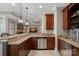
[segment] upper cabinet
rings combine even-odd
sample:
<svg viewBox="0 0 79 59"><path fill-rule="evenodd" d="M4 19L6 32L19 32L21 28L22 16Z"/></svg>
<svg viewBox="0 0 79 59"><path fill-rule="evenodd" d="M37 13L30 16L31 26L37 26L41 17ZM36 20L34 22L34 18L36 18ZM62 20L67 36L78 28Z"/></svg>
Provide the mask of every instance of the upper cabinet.
<svg viewBox="0 0 79 59"><path fill-rule="evenodd" d="M70 23L68 22L71 22L67 19L69 18L68 15L68 8L67 7L63 9L63 28L64 30L69 29Z"/></svg>
<svg viewBox="0 0 79 59"><path fill-rule="evenodd" d="M72 3L70 4L63 9L63 29L66 30L70 29L77 28L79 27L79 20L78 22L79 16L79 6L78 8L79 4L79 3Z"/></svg>
<svg viewBox="0 0 79 59"><path fill-rule="evenodd" d="M45 14L46 18L46 30L53 30L54 28L54 15L52 14Z"/></svg>
<svg viewBox="0 0 79 59"><path fill-rule="evenodd" d="M70 17L69 19L70 15L68 9L68 8L70 5L66 7L63 9L63 29L66 30L70 28Z"/></svg>

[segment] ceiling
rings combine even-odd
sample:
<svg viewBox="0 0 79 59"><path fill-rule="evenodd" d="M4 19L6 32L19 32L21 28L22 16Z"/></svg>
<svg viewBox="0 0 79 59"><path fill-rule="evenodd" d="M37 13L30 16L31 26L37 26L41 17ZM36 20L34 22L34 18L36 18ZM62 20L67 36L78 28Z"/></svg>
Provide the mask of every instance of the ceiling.
<svg viewBox="0 0 79 59"><path fill-rule="evenodd" d="M33 19L31 20L35 19L34 20L42 17L41 16L41 15L47 13L53 13L54 12L54 8L55 6L59 7L63 7L67 5L67 3L22 3L22 12L21 10L23 18L26 19L26 7L28 7L28 13L27 11L28 15L28 19ZM18 15L19 16L20 16L20 12L21 4L19 3L15 3L14 7L12 4L13 3L0 3L0 11L11 11ZM43 8L39 8L40 4L42 7Z"/></svg>

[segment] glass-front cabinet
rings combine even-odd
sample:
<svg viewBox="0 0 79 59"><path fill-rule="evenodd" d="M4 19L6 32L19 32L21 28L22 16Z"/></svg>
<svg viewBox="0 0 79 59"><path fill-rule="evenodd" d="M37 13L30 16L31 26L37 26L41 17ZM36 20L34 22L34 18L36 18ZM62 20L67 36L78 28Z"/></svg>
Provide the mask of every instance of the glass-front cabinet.
<svg viewBox="0 0 79 59"><path fill-rule="evenodd" d="M0 16L0 33L1 35L4 31L5 33L5 22L4 17Z"/></svg>

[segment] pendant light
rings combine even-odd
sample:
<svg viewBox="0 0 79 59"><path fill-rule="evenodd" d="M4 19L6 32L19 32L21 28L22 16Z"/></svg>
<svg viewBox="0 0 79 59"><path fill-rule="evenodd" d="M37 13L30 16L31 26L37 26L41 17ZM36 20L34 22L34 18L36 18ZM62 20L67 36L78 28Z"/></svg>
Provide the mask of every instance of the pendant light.
<svg viewBox="0 0 79 59"><path fill-rule="evenodd" d="M28 25L29 24L28 19L28 7L26 7L26 18L25 25Z"/></svg>
<svg viewBox="0 0 79 59"><path fill-rule="evenodd" d="M20 3L20 18L19 23L23 23L22 16L22 3Z"/></svg>

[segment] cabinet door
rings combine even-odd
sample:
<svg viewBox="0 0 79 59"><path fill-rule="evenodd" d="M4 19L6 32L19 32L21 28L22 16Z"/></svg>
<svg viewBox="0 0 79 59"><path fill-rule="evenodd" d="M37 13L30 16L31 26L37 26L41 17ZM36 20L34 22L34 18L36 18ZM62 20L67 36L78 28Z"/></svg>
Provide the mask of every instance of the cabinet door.
<svg viewBox="0 0 79 59"><path fill-rule="evenodd" d="M37 38L36 37L32 37L32 49L37 49Z"/></svg>
<svg viewBox="0 0 79 59"><path fill-rule="evenodd" d="M17 45L7 45L7 55L10 56L19 56L19 50Z"/></svg>
<svg viewBox="0 0 79 59"><path fill-rule="evenodd" d="M64 8L63 13L63 29L65 30L69 28L67 27L68 25L68 13L67 8Z"/></svg>
<svg viewBox="0 0 79 59"><path fill-rule="evenodd" d="M53 37L48 37L47 40L47 49L54 49L55 47L55 38Z"/></svg>
<svg viewBox="0 0 79 59"><path fill-rule="evenodd" d="M58 48L59 52L61 48L61 42L59 38L58 40Z"/></svg>
<svg viewBox="0 0 79 59"><path fill-rule="evenodd" d="M63 9L63 29L66 30L70 28L70 14L72 13L69 12L67 7Z"/></svg>
<svg viewBox="0 0 79 59"><path fill-rule="evenodd" d="M79 56L79 48L78 48L74 46L72 46L72 56Z"/></svg>
<svg viewBox="0 0 79 59"><path fill-rule="evenodd" d="M46 29L49 30L53 30L54 28L54 15L52 14L46 14Z"/></svg>

